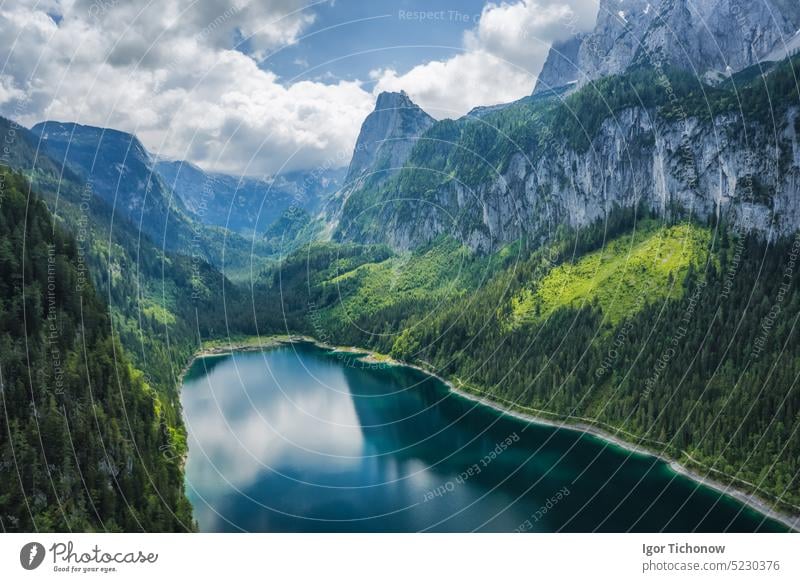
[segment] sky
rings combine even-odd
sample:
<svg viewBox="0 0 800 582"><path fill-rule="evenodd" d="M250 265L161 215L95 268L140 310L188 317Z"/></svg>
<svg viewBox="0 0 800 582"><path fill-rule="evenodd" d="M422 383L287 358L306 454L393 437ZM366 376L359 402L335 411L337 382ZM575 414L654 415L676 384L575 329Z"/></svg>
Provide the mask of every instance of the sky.
<svg viewBox="0 0 800 582"><path fill-rule="evenodd" d="M163 158L188 160L206 169L236 174L268 175L291 170L347 165L361 125L380 92L405 90L416 103L436 118L459 117L476 106L510 102L530 93L551 44L594 26L599 0L507 0L499 3L474 0L151 0L0 0L0 112L27 127L47 119L109 127L135 133L152 153Z"/></svg>

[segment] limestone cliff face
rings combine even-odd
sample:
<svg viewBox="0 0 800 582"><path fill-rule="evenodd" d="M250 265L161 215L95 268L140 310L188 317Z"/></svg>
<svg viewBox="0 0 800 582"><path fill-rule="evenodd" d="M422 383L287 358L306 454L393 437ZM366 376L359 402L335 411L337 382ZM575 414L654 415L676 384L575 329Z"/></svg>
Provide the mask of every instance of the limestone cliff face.
<svg viewBox="0 0 800 582"><path fill-rule="evenodd" d="M524 151L513 155L503 173L472 189L453 179L426 193L424 198L400 209L388 206L376 217L382 228L370 236L360 235L363 242L385 242L398 249L410 249L424 244L445 233L455 237L478 252L486 252L524 236L543 243L562 225L580 227L602 219L615 207L630 208L642 201L657 212L664 213L677 204L701 220L721 214L740 228L758 231L771 238L800 229L800 148L798 108L791 108L774 129L754 124L744 125L737 115L718 116L711 122L692 118L669 122L642 108L629 108L603 123L587 151L579 151L564 144L556 144L540 157Z"/></svg>
<svg viewBox="0 0 800 582"><path fill-rule="evenodd" d="M419 139L436 121L413 102L405 92L382 92L377 98L375 108L363 122L343 185L327 202L320 213L320 219L325 225L325 237L333 236L339 227L341 216L351 194L367 187L376 187L398 172L405 164Z"/></svg>
<svg viewBox="0 0 800 582"><path fill-rule="evenodd" d="M658 14L643 40L642 53L654 55L675 66L702 74L712 71L728 72L737 71L756 63L776 47L795 33L800 23L800 8L796 3L792 9L782 10L779 3L768 0L756 2L749 0L664 0Z"/></svg>
<svg viewBox="0 0 800 582"><path fill-rule="evenodd" d="M649 0L631 0L623 3L618 0L601 0L596 25L592 32L584 36L578 51L577 67L579 71L578 84L580 86L591 80L623 72L632 65L642 45L643 39L647 38L651 25L658 16L658 10ZM660 0L664 2L671 2L674 0ZM659 4L659 0L655 0L655 4Z"/></svg>
<svg viewBox="0 0 800 582"><path fill-rule="evenodd" d="M399 140L405 145L384 154L375 148L355 153L351 176L387 175L377 186L356 177L330 224L337 239L387 243L400 250L421 246L446 233L483 253L522 237L542 242L564 226L581 227L602 219L616 208L632 208L641 202L663 215L680 206L701 220L721 215L734 224L773 237L800 230L800 156L798 111L800 104L795 91L779 93L780 104L757 94L752 87L766 82L746 71L726 83L720 82L735 71L776 55L782 58L797 43L795 32L800 23L800 9L794 0L602 0L594 31L554 47L534 95L503 107L488 108L458 120L433 123L417 114L413 140ZM765 66L763 73L775 87L795 86L795 70L787 64ZM397 127L377 117L364 123L361 142L381 142L386 126ZM658 87L660 78L675 79L681 96L689 106L679 115L683 105L663 96L678 94ZM578 90L559 110L562 83L572 83ZM741 89L751 82L749 102L741 102ZM398 172L398 161L410 159L414 162ZM574 132L565 128L574 118L580 121ZM698 105L697 94L714 101ZM603 77L608 83L588 84ZM392 163L380 165L381 156Z"/></svg>
<svg viewBox="0 0 800 582"><path fill-rule="evenodd" d="M647 62L684 69L709 79L719 78L776 55L780 59L787 55L784 47L793 47L792 41L800 27L800 7L793 0L612 0L601 0L596 25L590 33L581 35L570 41L579 45L575 53L574 66L566 67L562 57L575 49L568 43L553 47L543 68L535 93L546 87L556 88L577 81L576 87L605 76L622 73L638 62Z"/></svg>
<svg viewBox="0 0 800 582"><path fill-rule="evenodd" d="M482 226L471 230L466 239L486 250L501 241L511 241L525 232L546 238L560 224L582 226L604 217L614 206L631 207L641 199L652 208L663 213L673 204L678 204L700 219L723 213L737 226L771 236L790 233L800 228L800 146L796 129L797 108L791 109L776 136L775 129L751 124L744 132L741 120L734 116L721 116L709 123L693 119L667 122L641 108L631 108L620 113L615 120L606 120L587 152L577 152L567 147L559 147L533 165L529 165L522 154L516 154L506 173L480 190Z"/></svg>

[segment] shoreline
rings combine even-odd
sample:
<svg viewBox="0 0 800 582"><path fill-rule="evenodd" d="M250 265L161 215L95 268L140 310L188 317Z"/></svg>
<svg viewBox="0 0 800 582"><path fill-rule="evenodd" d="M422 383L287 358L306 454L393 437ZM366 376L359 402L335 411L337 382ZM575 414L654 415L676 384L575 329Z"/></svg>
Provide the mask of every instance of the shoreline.
<svg viewBox="0 0 800 582"><path fill-rule="evenodd" d="M475 402L493 409L501 414L508 415L529 423L582 433L635 454L655 458L667 464L673 472L735 499L744 505L771 519L780 522L796 532L800 532L800 516L793 517L789 514L777 511L756 495L701 475L672 458L641 445L629 442L591 424L560 422L509 409L489 399L456 388L450 383L439 377L434 376L447 384L450 391L458 396ZM426 373L424 369L416 368Z"/></svg>
<svg viewBox="0 0 800 582"><path fill-rule="evenodd" d="M185 376L196 360L211 357L217 357L231 354L235 352L245 352L260 351L281 345L293 343L293 340L289 339L296 336L266 336L258 342L248 341L233 341L226 345L217 345L205 347L200 347L190 358L178 376L179 391L185 381Z"/></svg>
<svg viewBox="0 0 800 582"><path fill-rule="evenodd" d="M456 387L453 382L421 366L397 360L370 350L353 346L336 346L306 335L286 335L282 336L267 336L257 342L249 340L202 348L191 358L182 372L179 380L182 386L185 374L197 359L231 354L235 352L252 352L297 343L309 343L326 350L358 356L358 361L373 365L400 366L416 370L440 381L455 395L528 423L582 433L632 453L655 458L667 464L673 472L730 497L766 517L779 522L795 532L800 532L800 514L794 516L774 509L754 493L727 485L703 475L683 465L677 460L639 444L633 443L591 424L580 422L557 421L515 410L484 396L477 395Z"/></svg>

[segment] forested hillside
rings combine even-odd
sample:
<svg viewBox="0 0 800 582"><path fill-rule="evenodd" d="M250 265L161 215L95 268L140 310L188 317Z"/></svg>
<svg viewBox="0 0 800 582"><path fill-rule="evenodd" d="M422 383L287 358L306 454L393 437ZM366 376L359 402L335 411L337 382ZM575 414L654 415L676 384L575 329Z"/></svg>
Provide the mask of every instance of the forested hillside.
<svg viewBox="0 0 800 582"><path fill-rule="evenodd" d="M224 329L224 307L217 299L227 284L226 297L235 306L239 296L224 276L205 261L200 248L196 254L178 255L163 250L94 193L91 183L84 182L68 168L53 160L38 148L37 139L32 133L0 117L0 136L10 145L9 165L29 178L35 191L53 210L56 218L79 242L79 266L85 278L90 279L108 306L117 336L137 369L146 372L148 383L164 396L164 405L171 423L178 427L182 422L178 408L178 375L198 346L198 335L215 335Z"/></svg>
<svg viewBox="0 0 800 582"><path fill-rule="evenodd" d="M0 168L0 345L0 386L3 412L0 418L0 525L3 531L168 531L192 528L191 508L184 497L182 463L185 452L185 434L168 419L164 399L134 369L119 342L112 336L109 314L82 266L77 239L54 222L47 208L21 176Z"/></svg>

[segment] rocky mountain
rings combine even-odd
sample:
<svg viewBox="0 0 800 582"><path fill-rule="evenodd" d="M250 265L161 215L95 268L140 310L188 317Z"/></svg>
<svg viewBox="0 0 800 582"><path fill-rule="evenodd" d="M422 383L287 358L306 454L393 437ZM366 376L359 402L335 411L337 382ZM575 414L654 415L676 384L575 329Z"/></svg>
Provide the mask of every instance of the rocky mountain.
<svg viewBox="0 0 800 582"><path fill-rule="evenodd" d="M794 124L797 95L786 91L776 134L769 116L734 106L737 91L750 82L747 95L758 110L771 100L754 87L757 72L747 70L764 61L778 61L800 49L800 8L790 0L602 0L594 29L552 46L532 96L504 106L476 108L463 118L435 123L402 93L383 94L363 125L344 190L331 214L330 227L335 239L388 243L398 249L412 248L449 232L475 249L487 250L522 236L542 237L562 225L579 226L601 219L615 207L625 208L644 200L657 211L681 204L702 217L727 211L742 225L764 231L789 232L797 228ZM772 74L783 90L792 82L792 69ZM768 156L750 153L780 149L780 167ZM566 106L546 101L577 92ZM704 112L698 102L699 94L711 99ZM397 111L413 112L413 120L398 119ZM680 113L684 97L693 111ZM687 165L691 165L692 181L687 180Z"/></svg>
<svg viewBox="0 0 800 582"><path fill-rule="evenodd" d="M580 71L578 67L578 54L585 35L579 34L565 41L554 42L549 51L547 59L537 79L533 94L538 95L562 87L577 83L580 76Z"/></svg>
<svg viewBox="0 0 800 582"><path fill-rule="evenodd" d="M800 30L798 30L793 37L781 43L761 60L767 62L776 62L800 53Z"/></svg>
<svg viewBox="0 0 800 582"><path fill-rule="evenodd" d="M366 118L362 125L353 153L343 187L328 201L321 214L324 224L323 237L333 236L339 228L339 221L351 195L366 188L378 187L393 176L406 164L420 137L430 128L435 125L436 121L411 100L405 92L382 92L377 98L375 108Z"/></svg>
<svg viewBox="0 0 800 582"><path fill-rule="evenodd" d="M596 25L592 31L552 47L539 78L534 92L566 85L577 81L578 86L603 77L622 73L637 63L647 63L661 67L677 67L711 79L724 77L770 57L787 55L781 50L800 28L800 11L793 0L760 0L756 2L745 0L601 0Z"/></svg>
<svg viewBox="0 0 800 582"><path fill-rule="evenodd" d="M265 260L266 250L239 234L196 219L181 196L176 195L156 169L156 162L135 135L117 130L47 120L36 125L29 131L39 140L40 148L55 165L76 176L90 193L107 203L112 213L111 224L116 220L128 223L161 249L208 261L216 267L228 271L249 267L253 258L259 263Z"/></svg>
<svg viewBox="0 0 800 582"><path fill-rule="evenodd" d="M47 120L32 127L31 132L39 137L44 150L60 164L69 168L82 178L93 192L111 206L119 216L135 225L140 225L142 232L157 243L162 243L172 250L184 250L183 244L192 237L192 226L186 215L186 207L164 184L158 174L153 172L151 156L135 135L116 130Z"/></svg>
<svg viewBox="0 0 800 582"><path fill-rule="evenodd" d="M407 153L405 167L375 183L354 182L334 221L334 239L387 243L397 249L411 249L449 233L475 250L486 251L521 237L540 241L564 226L581 227L608 217L612 211L644 204L662 214L681 208L700 219L722 215L740 227L775 236L800 229L800 158L798 152L798 94L795 88L797 58L774 63L799 49L800 7L786 0L602 0L594 30L553 46L532 96L501 107L479 108L464 118L428 124ZM355 174L381 171L373 156L361 155L355 161ZM362 134L374 133L374 123L365 124Z"/></svg>
<svg viewBox="0 0 800 582"><path fill-rule="evenodd" d="M800 103L794 80L800 57L773 67L763 77L747 70L718 86L705 85L695 75L673 71L666 81L659 71L645 68L606 78L575 91L564 100L544 99L521 101L477 119L444 120L432 126L411 152L407 166L382 184L365 186L353 192L342 209L336 237L343 240L387 243L397 249L415 248L447 233L480 252L520 238L543 240L564 226L581 227L606 218L615 208L631 208L643 203L660 214L679 208L699 219L724 215L735 225L774 236L800 229Z"/></svg>
<svg viewBox="0 0 800 582"><path fill-rule="evenodd" d="M342 168L323 168L293 172L260 178L206 172L193 164L183 161L160 161L154 164L154 169L183 202L192 216L203 223L231 229L245 235L262 234L289 208L294 206L312 215L317 213L329 197L341 187L346 171Z"/></svg>
<svg viewBox="0 0 800 582"><path fill-rule="evenodd" d="M396 93L384 92L378 96L374 111L364 120L346 177L346 182L350 183L369 174L373 175L379 179L384 179L399 169L408 158L418 138L436 121L413 102L405 92Z"/></svg>

